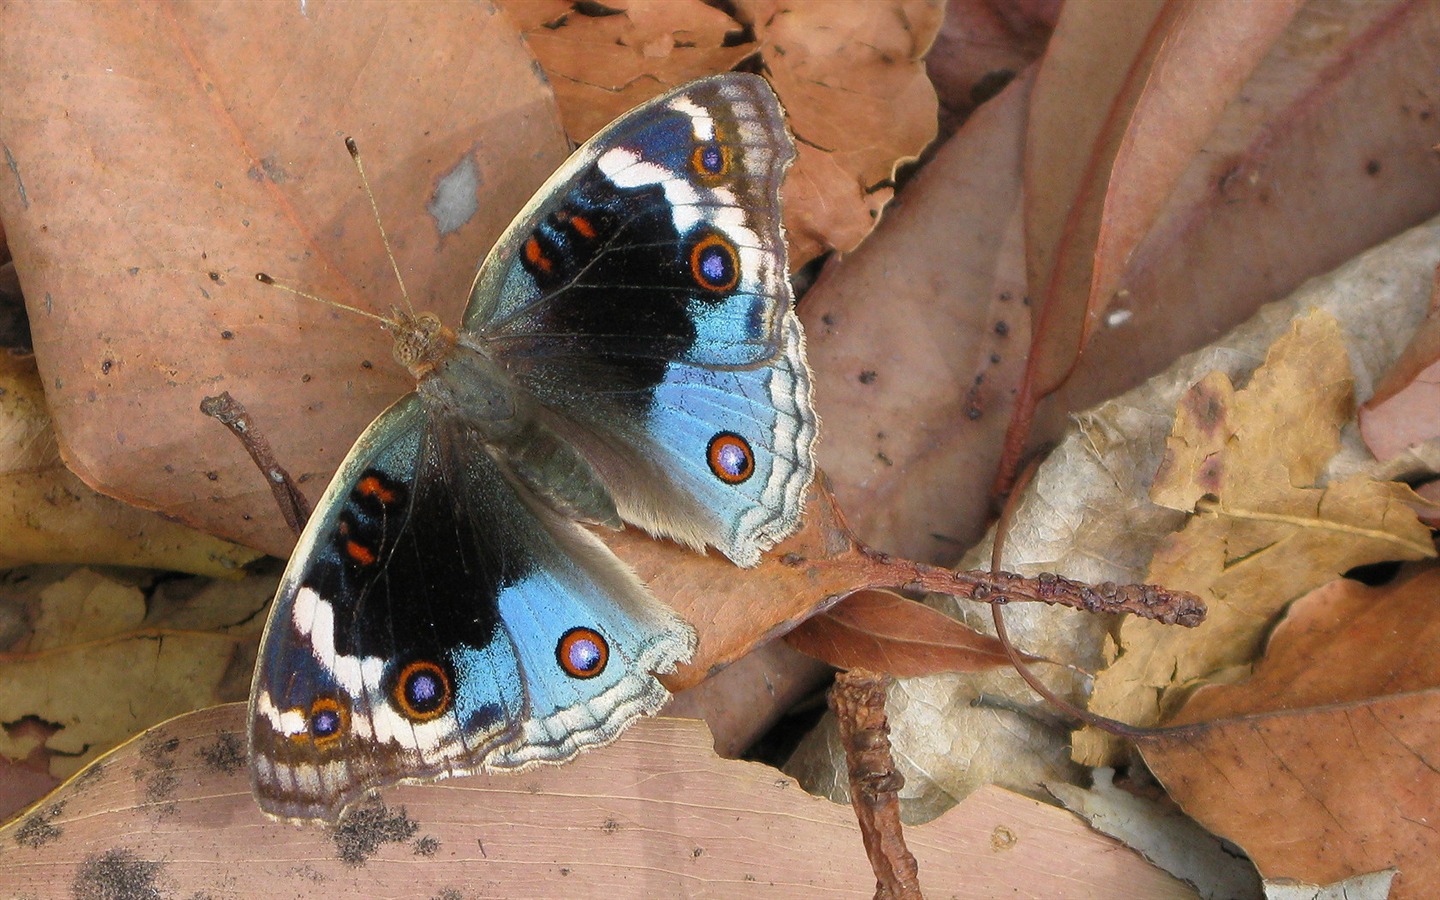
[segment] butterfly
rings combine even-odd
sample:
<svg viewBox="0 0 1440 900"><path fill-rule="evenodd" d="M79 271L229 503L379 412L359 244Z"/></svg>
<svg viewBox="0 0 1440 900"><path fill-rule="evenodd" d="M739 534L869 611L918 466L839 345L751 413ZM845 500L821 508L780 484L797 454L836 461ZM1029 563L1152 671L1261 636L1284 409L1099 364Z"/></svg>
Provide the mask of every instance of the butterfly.
<svg viewBox="0 0 1440 900"><path fill-rule="evenodd" d="M394 355L416 378L416 387L372 422L342 463L301 536L280 584L260 648L249 703L249 758L253 793L266 814L289 820L337 820L348 805L387 784L564 762L584 748L607 744L638 716L655 712L668 696L656 676L690 660L695 631L661 601L586 526L635 526L703 552L708 545L744 567L797 528L813 473L817 427L801 325L792 309L778 188L795 151L776 97L761 77L732 73L695 81L628 112L579 148L524 207L480 266L458 329L429 314L392 313Z"/></svg>

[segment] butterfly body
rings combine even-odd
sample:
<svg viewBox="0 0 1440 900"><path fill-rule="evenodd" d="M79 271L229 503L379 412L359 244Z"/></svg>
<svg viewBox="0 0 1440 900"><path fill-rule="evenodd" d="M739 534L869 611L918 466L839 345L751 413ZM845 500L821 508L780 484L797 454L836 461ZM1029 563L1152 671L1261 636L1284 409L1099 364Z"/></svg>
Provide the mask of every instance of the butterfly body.
<svg viewBox="0 0 1440 900"><path fill-rule="evenodd" d="M453 331L430 314L392 316L395 356L416 377L416 387L369 426L338 470L287 567L268 625L251 693L251 782L263 810L286 819L332 819L369 788L402 781L563 761L585 747L610 742L635 716L656 711L668 695L654 676L690 658L696 635L580 522L618 528L625 521L699 549L712 545L743 566L795 529L812 475L816 428L801 329L791 307L778 209L778 184L794 150L769 87L755 76L726 75L695 82L630 112L580 148L522 211L479 270L461 326Z"/></svg>

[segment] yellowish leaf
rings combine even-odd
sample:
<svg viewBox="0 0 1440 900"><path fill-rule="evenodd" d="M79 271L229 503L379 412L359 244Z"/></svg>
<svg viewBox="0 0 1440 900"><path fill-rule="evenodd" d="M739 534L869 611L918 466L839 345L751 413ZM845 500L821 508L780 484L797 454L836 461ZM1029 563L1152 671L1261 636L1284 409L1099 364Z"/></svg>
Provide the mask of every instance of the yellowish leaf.
<svg viewBox="0 0 1440 900"><path fill-rule="evenodd" d="M1148 577L1154 582L1199 594L1209 608L1206 625L1194 630L1173 629L1133 619L1122 624L1115 662L1097 676L1091 710L1141 726L1161 722L1195 688L1221 670L1253 660L1275 615L1293 600L1355 566L1386 560L1417 559L1435 555L1429 532L1409 506L1415 498L1408 486L1357 476L1322 485L1317 477L1338 446L1340 428L1353 416L1348 361L1337 323L1326 313L1304 317L1272 345L1265 362L1243 389L1235 390L1223 374L1204 378L1183 398L1152 493L1155 502L1181 509L1193 504L1196 514L1156 552ZM1120 748L1117 740L1089 729L1076 735L1075 758L1091 766L1116 762Z"/></svg>

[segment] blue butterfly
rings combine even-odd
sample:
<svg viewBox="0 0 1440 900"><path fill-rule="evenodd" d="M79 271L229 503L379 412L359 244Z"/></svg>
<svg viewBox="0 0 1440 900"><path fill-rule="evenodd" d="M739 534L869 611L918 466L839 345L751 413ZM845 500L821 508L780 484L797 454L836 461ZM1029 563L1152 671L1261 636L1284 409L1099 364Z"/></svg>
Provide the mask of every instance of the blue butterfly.
<svg viewBox="0 0 1440 900"><path fill-rule="evenodd" d="M636 717L657 711L668 695L655 677L692 657L696 635L582 524L634 525L702 551L711 545L744 567L797 528L813 472L817 424L801 326L792 309L778 191L794 152L777 100L763 78L729 73L694 82L625 114L576 151L518 215L479 269L458 331L429 314L393 314L394 356L415 376L417 388L375 419L342 463L298 543L273 604L251 689L249 739L252 789L262 809L280 818L333 820L370 789L393 783L567 761L583 748L609 743Z"/></svg>

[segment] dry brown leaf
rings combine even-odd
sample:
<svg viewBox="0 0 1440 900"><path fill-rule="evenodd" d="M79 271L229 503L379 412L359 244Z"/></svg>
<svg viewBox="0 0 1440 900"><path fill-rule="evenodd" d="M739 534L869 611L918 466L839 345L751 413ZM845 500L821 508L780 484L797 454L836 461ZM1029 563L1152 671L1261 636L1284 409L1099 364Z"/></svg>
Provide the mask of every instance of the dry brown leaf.
<svg viewBox="0 0 1440 900"><path fill-rule="evenodd" d="M63 465L33 358L0 352L0 568L33 563L109 564L159 568L215 576L234 575L240 567L258 558L260 554L94 492Z"/></svg>
<svg viewBox="0 0 1440 900"><path fill-rule="evenodd" d="M1401 872L1392 897L1426 896L1440 873L1436 860L1440 842L1423 820L1440 805L1440 782L1430 761L1439 748L1431 735L1440 709L1440 621L1434 603L1440 592L1440 568L1428 564L1412 577L1375 589L1347 580L1335 580L1297 601L1274 631L1252 677L1234 684L1204 686L1176 714L1177 730L1139 743L1147 762L1191 815L1246 850L1268 879L1291 878L1322 884L1393 866Z"/></svg>
<svg viewBox="0 0 1440 900"><path fill-rule="evenodd" d="M0 884L35 899L101 895L110 884L183 895L310 895L321 889L326 897L581 896L871 897L875 883L850 809L805 795L789 780L758 764L717 759L701 726L681 720L644 720L614 744L563 767L543 767L521 775L472 777L385 791L386 807L372 806L339 830L297 827L265 821L249 793L243 757L243 707L235 705L201 711L169 722L122 747L23 818L1 829ZM1191 897L1193 892L1066 812L990 788L940 820L906 832L924 884L937 895L960 898L1006 896Z"/></svg>
<svg viewBox="0 0 1440 900"><path fill-rule="evenodd" d="M242 583L216 583L195 595L167 603L160 594L149 603L138 588L83 569L35 591L28 603L8 596L10 608L34 623L33 632L0 655L0 722L13 723L28 719L49 724L48 730L0 731L0 755L16 761L41 753L51 775L66 776L144 728L183 712L245 696L265 607L275 587L275 577L253 577Z"/></svg>
<svg viewBox="0 0 1440 900"><path fill-rule="evenodd" d="M1172 729L1139 742L1145 762L1187 812L1211 831L1239 845L1267 879L1289 878L1324 885L1355 875L1393 867L1399 870L1390 897L1396 900L1431 896L1440 878L1440 846L1432 820L1440 803L1440 778L1433 760L1440 758L1440 689L1425 690L1302 710L1275 712Z"/></svg>
<svg viewBox="0 0 1440 900"><path fill-rule="evenodd" d="M1402 485L1358 476L1323 484L1318 477L1339 446L1339 428L1352 417L1350 370L1336 320L1318 312L1296 322L1291 333L1276 341L1246 387L1237 392L1222 373L1205 377L1183 399L1150 495L1159 504L1181 510L1195 507L1198 513L1156 553L1149 577L1173 589L1191 590L1205 598L1209 612L1205 626L1187 635L1129 620L1120 627L1118 659L1097 676L1091 710L1133 724L1152 725L1170 716L1184 695L1221 669L1252 660L1273 616L1292 600L1357 565L1393 559L1416 559L1435 555L1429 533L1406 504L1414 494ZM1076 759L1092 765L1112 764L1123 752L1119 740L1089 728L1076 735Z"/></svg>
<svg viewBox="0 0 1440 900"><path fill-rule="evenodd" d="M1098 297L1100 322L1068 383L1040 410L1038 442L1060 432L1068 413L1121 393L1252 316L1260 304L1282 297L1346 259L1440 212L1439 159L1431 148L1440 140L1440 113L1430 99L1429 50L1440 37L1440 6L1413 0L1353 4L1305 3L1228 105L1179 178L1160 213L1131 254L1116 290ZM1222 53L1182 76L1208 81L1207 67L1222 64ZM1285 4L1250 4L1243 15L1265 17ZM1185 118L1205 115L1201 110L1179 106L1168 113ZM1225 9L1220 4L1197 4L1197 14ZM1163 136L1146 134L1144 142L1163 141Z"/></svg>
<svg viewBox="0 0 1440 900"><path fill-rule="evenodd" d="M651 98L695 78L729 70L757 50L753 42L740 40L744 26L725 12L699 0L616 0L602 4L578 4L561 0L498 0L497 4L518 29L552 85L567 133L574 143L583 142L621 114Z"/></svg>
<svg viewBox="0 0 1440 900"><path fill-rule="evenodd" d="M1052 392L1068 375L1130 263L1132 253L1150 229L1173 188L1248 77L1292 18L1301 0L1255 4L1240 0L1192 4L1083 2L1066 4L1036 78L1026 149L1026 234L1028 285L1041 296L1029 367L1033 398Z"/></svg>
<svg viewBox="0 0 1440 900"><path fill-rule="evenodd" d="M858 251L828 265L802 306L823 428L817 452L857 533L874 547L909 557L948 564L981 534L989 507L988 491L1023 363L1028 331L1020 224L1020 150L1025 122L1028 79L1023 77L982 108L904 189L902 200Z"/></svg>
<svg viewBox="0 0 1440 900"><path fill-rule="evenodd" d="M340 138L352 134L362 148L382 216L414 302L455 322L479 257L532 192L567 155L549 91L513 26L482 4L9 6L0 15L0 121L18 190L0 191L0 209L29 304L37 358L65 462L91 486L246 544L284 555L294 543L259 472L229 432L197 411L202 398L225 389L249 409L283 462L316 495L364 425L407 386L376 323L256 284L257 270L339 302L383 312L400 299L368 204Z"/></svg>
<svg viewBox="0 0 1440 900"><path fill-rule="evenodd" d="M934 89L926 75L923 59L939 31L944 8L940 0L901 0L858 4L840 0L789 2L782 0L739 0L738 7L754 29L773 85L790 114L788 124L802 147L785 201L795 203L801 214L788 219L791 253L800 262L829 249L852 251L873 226L894 191L890 183L898 164L916 158L935 137L937 105Z"/></svg>
<svg viewBox="0 0 1440 900"><path fill-rule="evenodd" d="M863 668L902 678L949 672L971 672L1011 665L1002 644L992 636L982 635L927 606L888 591L865 591L852 595L824 613L809 618L784 637L790 646L839 668Z"/></svg>

